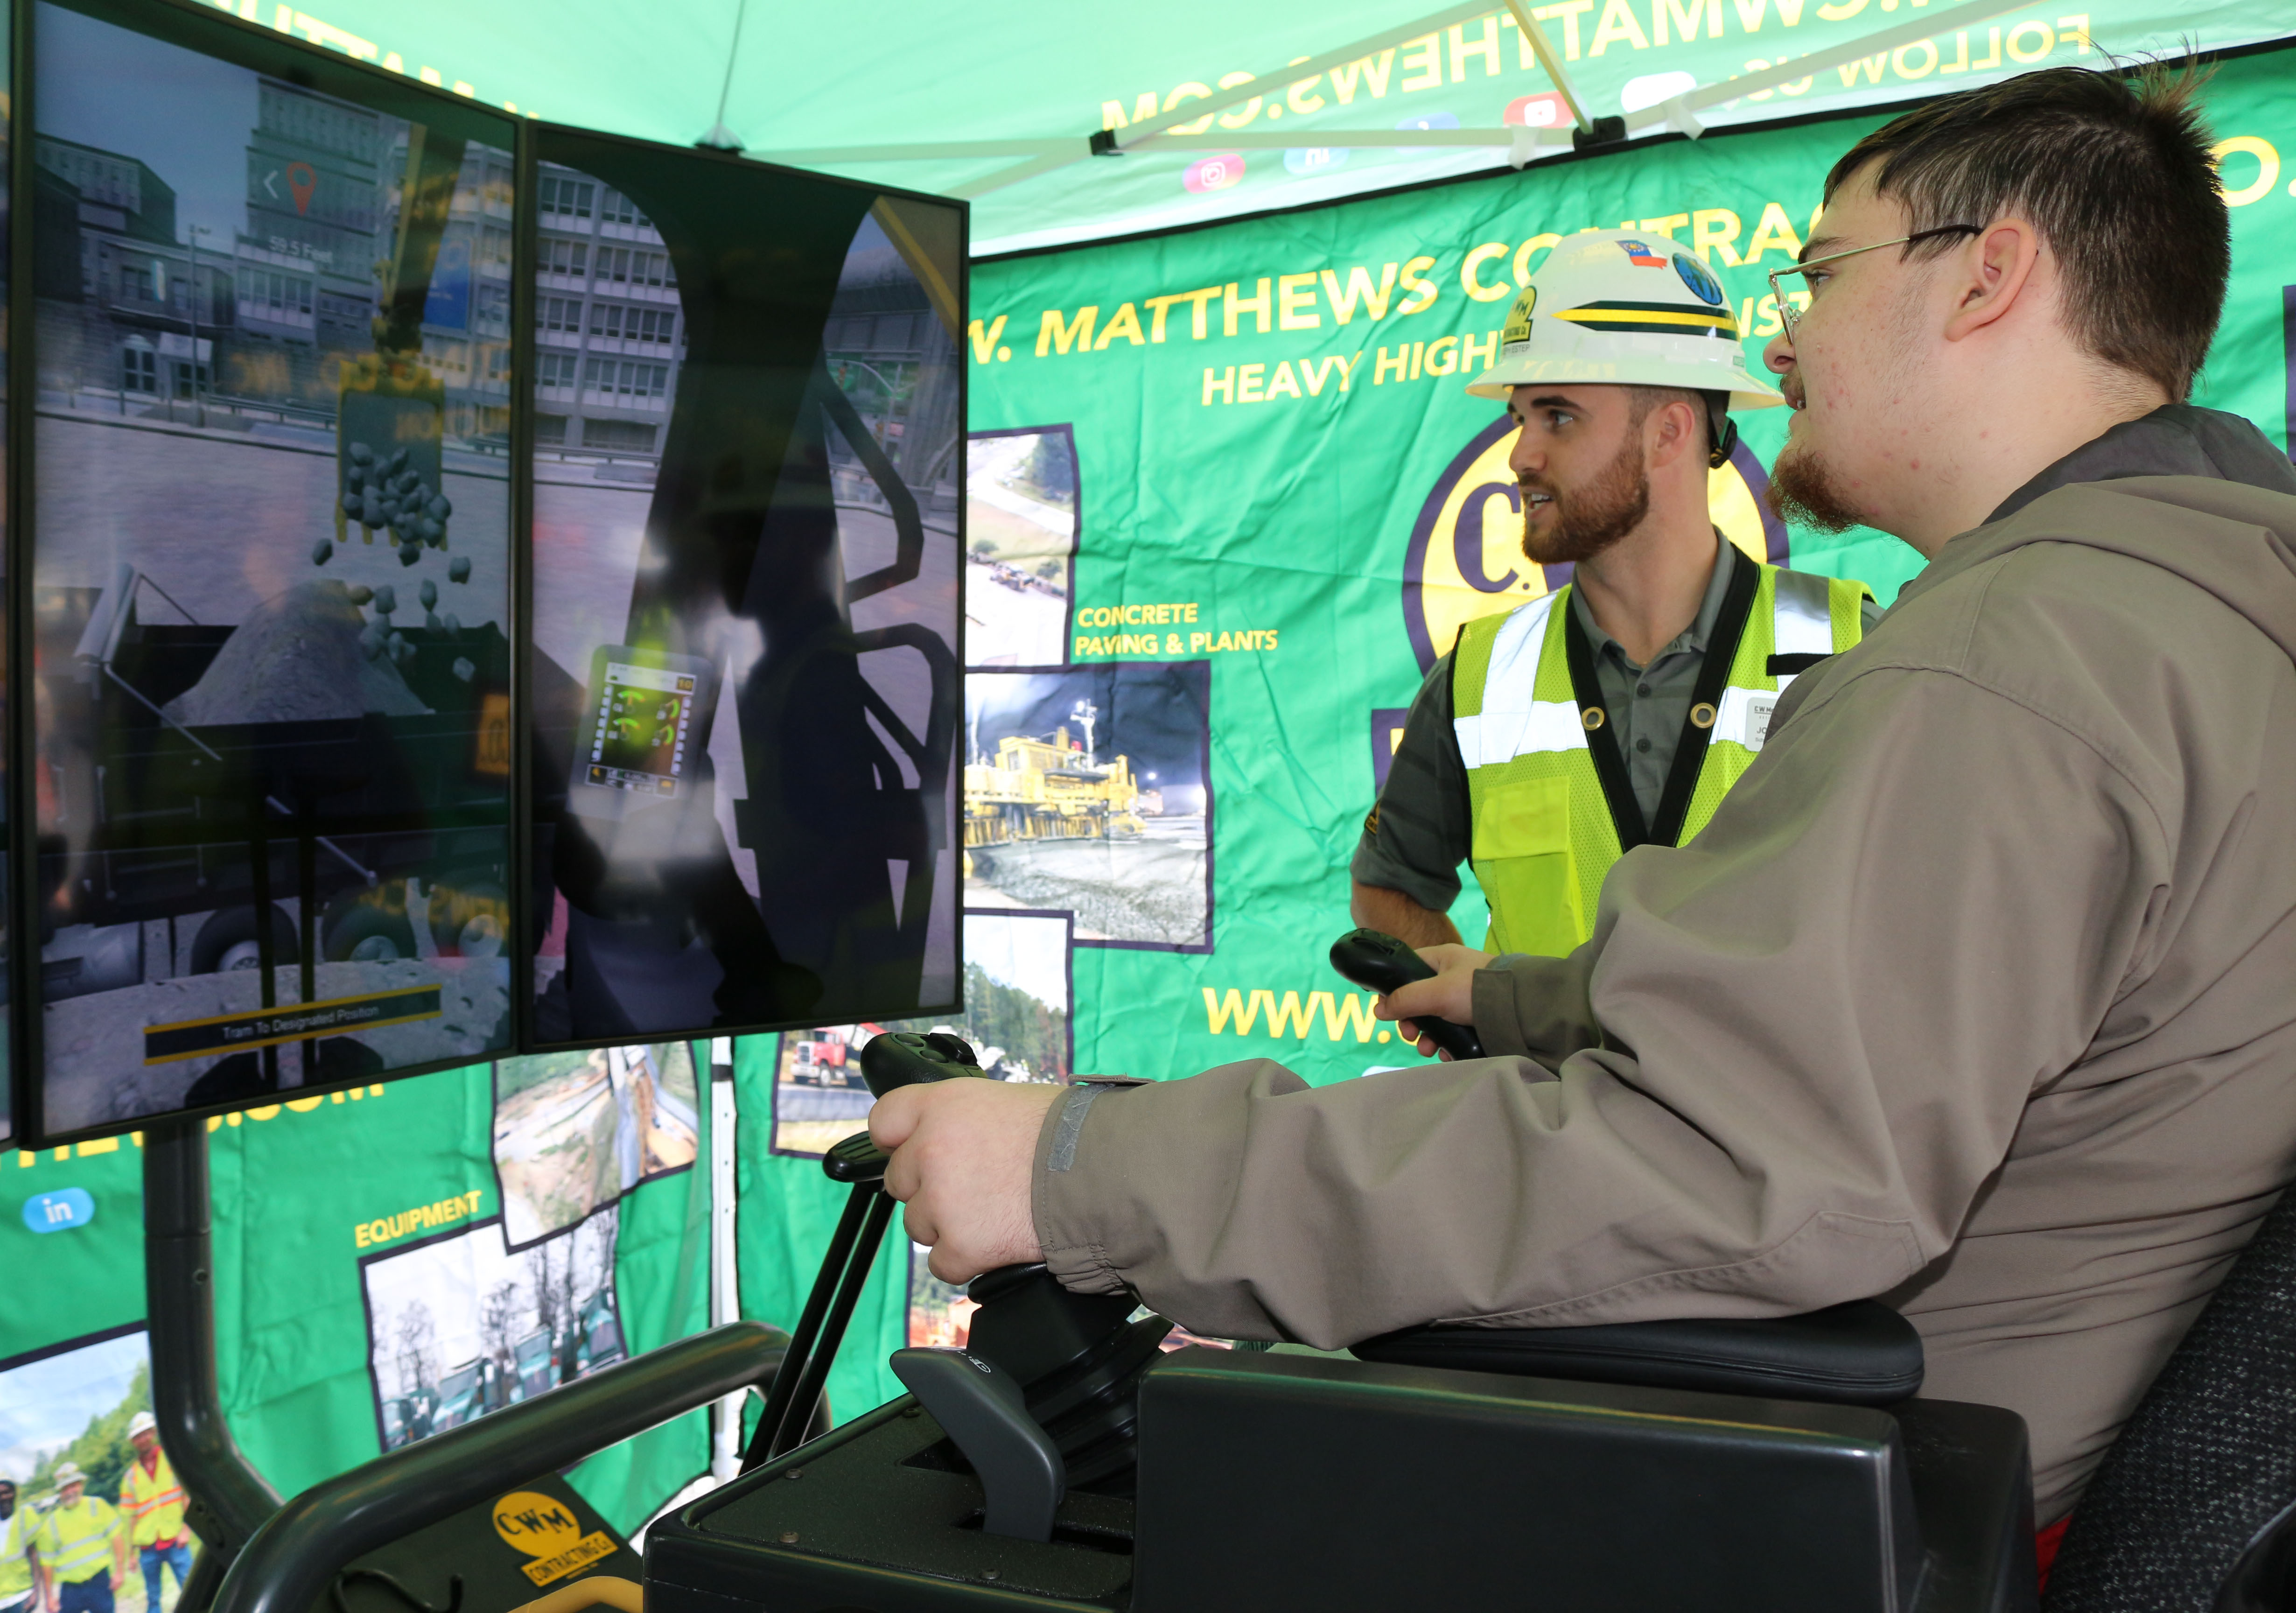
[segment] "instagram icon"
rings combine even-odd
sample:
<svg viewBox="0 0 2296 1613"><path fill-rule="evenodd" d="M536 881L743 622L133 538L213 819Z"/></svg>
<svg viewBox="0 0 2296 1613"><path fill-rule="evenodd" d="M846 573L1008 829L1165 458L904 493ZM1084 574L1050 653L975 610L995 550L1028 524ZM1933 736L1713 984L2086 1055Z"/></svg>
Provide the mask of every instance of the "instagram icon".
<svg viewBox="0 0 2296 1613"><path fill-rule="evenodd" d="M1205 157L1190 165L1185 172L1183 181L1185 189L1191 193L1202 193L1230 188L1240 182L1245 171L1245 160L1240 153L1223 153Z"/></svg>

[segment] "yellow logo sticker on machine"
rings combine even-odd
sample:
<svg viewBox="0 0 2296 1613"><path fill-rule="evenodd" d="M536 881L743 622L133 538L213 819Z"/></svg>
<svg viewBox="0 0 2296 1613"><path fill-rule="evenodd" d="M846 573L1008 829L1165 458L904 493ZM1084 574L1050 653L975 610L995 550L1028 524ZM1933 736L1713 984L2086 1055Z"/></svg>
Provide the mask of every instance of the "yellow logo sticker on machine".
<svg viewBox="0 0 2296 1613"><path fill-rule="evenodd" d="M583 1535L578 1521L565 1505L551 1496L535 1492L512 1492L497 1500L492 1513L495 1528L504 1542L536 1560L521 1565L526 1576L539 1587L613 1554L618 1548L612 1537L603 1530Z"/></svg>

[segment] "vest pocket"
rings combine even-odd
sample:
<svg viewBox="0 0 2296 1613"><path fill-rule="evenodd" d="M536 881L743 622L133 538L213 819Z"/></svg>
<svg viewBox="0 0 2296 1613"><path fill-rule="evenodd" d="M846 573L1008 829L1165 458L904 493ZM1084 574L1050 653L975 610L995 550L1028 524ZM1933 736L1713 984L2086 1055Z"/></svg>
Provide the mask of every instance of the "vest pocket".
<svg viewBox="0 0 2296 1613"><path fill-rule="evenodd" d="M1493 913L1486 950L1563 956L1578 945L1581 927L1578 886L1570 852L1570 779L1558 776L1511 781L1478 790L1472 807L1472 864Z"/></svg>

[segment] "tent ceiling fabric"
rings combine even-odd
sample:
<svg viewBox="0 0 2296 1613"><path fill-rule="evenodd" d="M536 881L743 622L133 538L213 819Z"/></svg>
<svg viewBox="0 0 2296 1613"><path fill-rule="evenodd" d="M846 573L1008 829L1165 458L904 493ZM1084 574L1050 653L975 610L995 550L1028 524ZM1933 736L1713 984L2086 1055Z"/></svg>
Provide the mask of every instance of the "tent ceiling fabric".
<svg viewBox="0 0 2296 1613"><path fill-rule="evenodd" d="M316 12L269 0L209 0L249 20L290 31L560 122L687 144L722 120L752 155L856 145L930 147L960 142L1083 140L1255 78L1254 96L1177 128L1190 148L1070 160L976 196L973 237L978 256L1180 226L1505 166L1504 145L1342 146L1320 131L1466 130L1546 125L1545 153L1567 149L1568 117L1505 4L1297 82L1283 68L1432 15L1432 0L1166 0L1157 6L1056 5L984 0L963 8L894 0L861 9L742 0L669 0L640 8L591 0L312 0ZM1707 128L1911 99L2021 71L2177 52L2185 38L2218 49L2282 36L2288 21L2275 0L2056 0L2006 9L1937 37L1820 67L1807 78L1697 112ZM1699 87L1843 46L1956 6L1939 0L1549 0L1530 7L1594 115L1635 112ZM879 183L960 195L1006 177L1026 155L955 153L913 160L816 164Z"/></svg>

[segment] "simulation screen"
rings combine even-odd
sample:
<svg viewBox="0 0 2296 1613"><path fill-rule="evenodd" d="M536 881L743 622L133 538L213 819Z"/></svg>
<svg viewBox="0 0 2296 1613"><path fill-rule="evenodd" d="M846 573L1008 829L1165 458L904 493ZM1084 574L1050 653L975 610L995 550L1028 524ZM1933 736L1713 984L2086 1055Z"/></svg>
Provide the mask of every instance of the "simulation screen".
<svg viewBox="0 0 2296 1613"><path fill-rule="evenodd" d="M960 861L954 834L964 452L959 329L964 238L962 208L746 162L544 128L536 131L534 514L529 679L533 795L533 1046L906 1016L952 1006L957 995Z"/></svg>
<svg viewBox="0 0 2296 1613"><path fill-rule="evenodd" d="M14 1057L9 1025L12 898L4 857L0 859L0 1144L16 1136L12 1077ZM0 176L0 266L8 262L10 215L6 176ZM5 394L6 333L0 328L0 441L5 440L7 399ZM0 746L0 827L5 827L10 814L4 746ZM0 107L0 142L12 137L12 109ZM12 46L0 43L0 75L10 73ZM7 693L4 678L0 678L0 727L7 716ZM0 667L6 664L5 621L0 619ZM6 296L8 271L0 267L0 299ZM12 21L11 8L0 4L0 24ZM6 586L5 570L0 570L0 589ZM0 540L0 556L5 556L5 542Z"/></svg>
<svg viewBox="0 0 2296 1613"><path fill-rule="evenodd" d="M30 536L40 979L31 1090L46 1135L123 1127L151 1115L481 1059L512 1046L511 312L514 130L507 120L163 7L98 12L40 3L34 10L34 340L43 402L33 443Z"/></svg>

